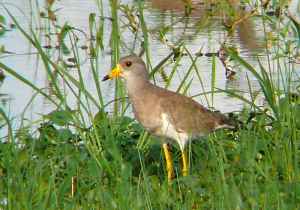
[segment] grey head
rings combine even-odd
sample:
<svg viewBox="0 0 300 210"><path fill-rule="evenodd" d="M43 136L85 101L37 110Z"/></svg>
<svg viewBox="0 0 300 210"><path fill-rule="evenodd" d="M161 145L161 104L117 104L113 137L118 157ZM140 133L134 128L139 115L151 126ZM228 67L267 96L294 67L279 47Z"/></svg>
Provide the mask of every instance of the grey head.
<svg viewBox="0 0 300 210"><path fill-rule="evenodd" d="M115 68L111 70L112 71L101 80L105 81L109 79L113 79L117 77L121 77L125 79L128 82L144 81L142 82L148 81L148 74L144 61L139 57L135 55L131 55L123 57L119 60L119 62Z"/></svg>
<svg viewBox="0 0 300 210"><path fill-rule="evenodd" d="M123 77L126 81L135 80L133 81L144 80L148 80L148 72L145 65L144 61L139 57L135 55L131 55L123 57L122 57L119 62L119 66L120 65L122 70L121 77Z"/></svg>

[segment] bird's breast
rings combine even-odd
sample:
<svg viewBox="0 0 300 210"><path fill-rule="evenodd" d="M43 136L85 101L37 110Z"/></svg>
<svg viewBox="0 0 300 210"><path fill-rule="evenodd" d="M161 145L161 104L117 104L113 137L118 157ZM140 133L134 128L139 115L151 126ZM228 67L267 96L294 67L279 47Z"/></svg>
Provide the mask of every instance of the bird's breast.
<svg viewBox="0 0 300 210"><path fill-rule="evenodd" d="M135 117L139 123L141 123L145 129L154 134L156 134L157 130L161 125L161 121L159 117L159 107L157 103L156 103L152 100L147 100L147 98L143 97L139 97L138 99L136 98L131 98L131 101Z"/></svg>

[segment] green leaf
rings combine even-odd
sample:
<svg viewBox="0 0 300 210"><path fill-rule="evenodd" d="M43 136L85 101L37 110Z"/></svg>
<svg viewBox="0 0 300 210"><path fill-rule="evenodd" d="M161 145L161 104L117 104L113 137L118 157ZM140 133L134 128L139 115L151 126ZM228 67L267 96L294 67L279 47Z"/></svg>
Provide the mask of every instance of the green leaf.
<svg viewBox="0 0 300 210"><path fill-rule="evenodd" d="M62 50L63 54L67 55L70 54L70 51L65 43L65 41L64 41L67 35L73 28L69 25L66 22L62 28L60 33L59 34L59 40L60 46Z"/></svg>
<svg viewBox="0 0 300 210"><path fill-rule="evenodd" d="M64 126L70 123L73 119L71 112L62 110L56 110L45 116L45 118L49 119L51 121L55 124L60 126Z"/></svg>
<svg viewBox="0 0 300 210"><path fill-rule="evenodd" d="M6 20L4 16L2 15L0 15L0 23L2 24L6 24Z"/></svg>
<svg viewBox="0 0 300 210"><path fill-rule="evenodd" d="M65 142L71 139L73 136L72 132L68 129L60 129L58 132L58 139L61 141Z"/></svg>
<svg viewBox="0 0 300 210"><path fill-rule="evenodd" d="M89 27L90 29L93 28L94 25L96 21L95 20L96 14L94 13L90 13L89 16Z"/></svg>
<svg viewBox="0 0 300 210"><path fill-rule="evenodd" d="M64 55L69 55L71 52L67 46L63 41L60 46Z"/></svg>
<svg viewBox="0 0 300 210"><path fill-rule="evenodd" d="M7 30L6 29L6 20L4 16L2 15L0 15L0 36L4 35Z"/></svg>

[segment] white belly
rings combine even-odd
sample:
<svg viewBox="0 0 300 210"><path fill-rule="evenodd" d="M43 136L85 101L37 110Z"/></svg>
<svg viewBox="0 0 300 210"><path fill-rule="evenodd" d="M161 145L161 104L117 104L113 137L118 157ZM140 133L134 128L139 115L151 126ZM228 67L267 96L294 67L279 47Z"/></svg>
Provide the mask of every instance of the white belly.
<svg viewBox="0 0 300 210"><path fill-rule="evenodd" d="M188 134L184 132L180 132L174 128L174 127L170 121L168 115L164 113L162 113L161 118L162 124L161 131L161 135L174 140L179 144L181 150L183 150L189 139L189 135Z"/></svg>

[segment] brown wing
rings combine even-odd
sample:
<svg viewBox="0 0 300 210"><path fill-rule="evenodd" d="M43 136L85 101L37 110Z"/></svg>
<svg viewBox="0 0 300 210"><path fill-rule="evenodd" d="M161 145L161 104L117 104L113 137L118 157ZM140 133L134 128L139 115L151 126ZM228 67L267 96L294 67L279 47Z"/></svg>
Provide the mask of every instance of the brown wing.
<svg viewBox="0 0 300 210"><path fill-rule="evenodd" d="M160 89L159 93L162 110L165 113L170 117L171 122L179 132L186 132L192 135L203 135L208 133L214 130L217 126L222 124L223 115L212 112L201 105L192 99L188 97L163 89Z"/></svg>

